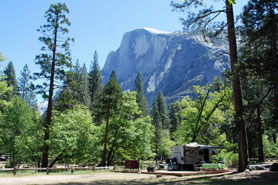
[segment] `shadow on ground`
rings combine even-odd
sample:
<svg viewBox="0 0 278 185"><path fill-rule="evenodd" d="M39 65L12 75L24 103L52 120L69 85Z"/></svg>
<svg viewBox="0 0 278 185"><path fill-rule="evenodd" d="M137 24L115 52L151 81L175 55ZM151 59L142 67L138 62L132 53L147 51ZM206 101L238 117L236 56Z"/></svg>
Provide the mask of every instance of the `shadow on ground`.
<svg viewBox="0 0 278 185"><path fill-rule="evenodd" d="M181 179L177 178L173 180L168 181L166 177L161 177L156 180L150 180L148 183L148 180L128 180L130 181L124 180L108 180L90 181L82 183L76 182L61 183L53 184L54 185L165 185L181 185L185 184L202 185L255 185L259 184L268 185L278 185L278 172L263 171L265 172L255 173L243 173L230 175L226 175L222 177L214 178L203 178L191 180Z"/></svg>

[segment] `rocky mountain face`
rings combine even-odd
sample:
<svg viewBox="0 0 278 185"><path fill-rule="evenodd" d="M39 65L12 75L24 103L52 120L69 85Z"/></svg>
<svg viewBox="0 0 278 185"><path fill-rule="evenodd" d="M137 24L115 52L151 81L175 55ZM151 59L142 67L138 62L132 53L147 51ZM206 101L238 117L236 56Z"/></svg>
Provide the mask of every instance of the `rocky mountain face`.
<svg viewBox="0 0 278 185"><path fill-rule="evenodd" d="M215 76L222 76L224 71L230 68L226 45L221 40L216 42L205 41L201 34L175 32L173 33L164 32L148 28L141 28L124 34L120 47L116 51L109 54L102 70L103 82L106 83L113 69L118 74L118 80L122 90L134 90L134 84L135 78L138 72L142 74L144 81L145 93L149 103L153 100L159 90L161 90L166 98L167 102L171 102L177 99L188 95L193 97L193 85L204 85L213 81Z"/></svg>

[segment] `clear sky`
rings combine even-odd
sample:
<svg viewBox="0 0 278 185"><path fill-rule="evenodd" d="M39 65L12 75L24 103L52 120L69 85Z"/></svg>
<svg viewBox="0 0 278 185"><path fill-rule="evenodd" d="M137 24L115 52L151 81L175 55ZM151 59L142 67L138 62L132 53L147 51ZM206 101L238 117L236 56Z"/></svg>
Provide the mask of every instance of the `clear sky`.
<svg viewBox="0 0 278 185"><path fill-rule="evenodd" d="M170 5L171 0L59 0L0 0L0 50L7 59L13 62L18 77L24 65L28 64L32 73L40 70L35 66L34 59L36 55L40 53L40 49L42 45L38 40L38 37L41 36L36 30L42 25L46 23L44 16L45 11L48 9L50 4L60 2L65 2L70 11L68 17L72 24L69 30L69 36L75 38L75 42L71 46L73 62L78 59L82 63L86 62L88 69L93 58L94 51L98 50L100 67L103 67L107 56L110 51L115 51L119 46L124 33L138 28L147 27L153 28L164 31L173 32L182 30L182 26L178 19L184 15L173 11ZM234 7L236 15L241 11L243 5L246 4L247 0L237 0L237 3ZM219 0L219 5L223 5L222 0Z"/></svg>

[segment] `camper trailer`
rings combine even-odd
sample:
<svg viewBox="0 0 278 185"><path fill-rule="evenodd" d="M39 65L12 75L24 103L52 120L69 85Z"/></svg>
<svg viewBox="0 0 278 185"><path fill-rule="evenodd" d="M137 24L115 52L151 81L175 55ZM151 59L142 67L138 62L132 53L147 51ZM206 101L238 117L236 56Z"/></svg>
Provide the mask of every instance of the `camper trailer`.
<svg viewBox="0 0 278 185"><path fill-rule="evenodd" d="M172 166L170 165L172 169L181 170L193 170L195 165L202 163L209 163L211 160L211 156L216 153L215 149L219 149L223 147L216 146L200 145L195 142L193 143L187 144L183 146L172 146Z"/></svg>

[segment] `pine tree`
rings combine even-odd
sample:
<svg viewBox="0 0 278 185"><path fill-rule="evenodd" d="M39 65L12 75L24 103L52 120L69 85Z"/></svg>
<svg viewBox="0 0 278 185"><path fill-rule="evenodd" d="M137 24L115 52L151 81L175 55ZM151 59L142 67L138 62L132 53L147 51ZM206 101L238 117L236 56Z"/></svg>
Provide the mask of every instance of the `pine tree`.
<svg viewBox="0 0 278 185"><path fill-rule="evenodd" d="M136 97L136 101L139 107L140 112L141 110L141 115L143 116L147 116L148 114L148 107L147 100L144 94L144 89L142 76L140 72L138 72L138 73L135 80L135 91L137 92Z"/></svg>
<svg viewBox="0 0 278 185"><path fill-rule="evenodd" d="M77 89L78 83L76 80L76 76L75 76L73 68L71 68L70 71L66 72L65 78L63 82L63 84L61 88L61 92L60 92L55 100L55 110L59 111L60 112L64 112L69 109L72 109L77 103L77 97L76 99L77 93Z"/></svg>
<svg viewBox="0 0 278 185"><path fill-rule="evenodd" d="M154 138L155 149L156 157L156 163L157 163L159 152L159 148L161 144L162 134L162 122L161 117L159 111L157 99L154 99L152 105L152 123L155 128L154 135L155 135Z"/></svg>
<svg viewBox="0 0 278 185"><path fill-rule="evenodd" d="M95 114L96 110L95 109L97 106L99 97L101 96L102 90L102 81L101 74L98 62L98 56L97 51L95 51L94 56L93 64L92 65L91 70L89 73L89 85L91 101L91 110L94 116L96 116Z"/></svg>
<svg viewBox="0 0 278 185"><path fill-rule="evenodd" d="M12 62L10 61L8 64L7 68L4 70L4 74L6 77L6 81L9 87L12 87L12 91L9 95L7 100L9 101L13 98L11 97L17 96L19 95L18 84L16 77L14 66Z"/></svg>
<svg viewBox="0 0 278 185"><path fill-rule="evenodd" d="M20 96L30 107L34 108L37 102L36 99L35 87L31 80L32 80L32 78L31 73L27 64L26 64L21 72L21 76L19 79L19 88Z"/></svg>
<svg viewBox="0 0 278 185"><path fill-rule="evenodd" d="M170 121L170 133L172 133L177 129L180 124L182 120L181 113L181 109L180 102L176 101L177 102L172 103L170 107L169 117Z"/></svg>
<svg viewBox="0 0 278 185"><path fill-rule="evenodd" d="M278 2L273 0L265 1L254 0L250 0L245 7L241 17L243 24L241 27L241 32L242 38L244 45L241 49L242 55L242 62L241 68L245 69L249 76L253 76L260 79L265 81L265 83L272 92L269 96L270 102L269 110L272 117L270 121L273 128L278 128L278 106L277 108L278 100L278 59L277 55L278 50L277 45L278 33L277 35L278 27L277 23L278 19ZM274 130L273 137L276 138L278 131L277 129L272 129ZM259 98L257 102L260 102ZM273 140L276 142L276 139Z"/></svg>
<svg viewBox="0 0 278 185"><path fill-rule="evenodd" d="M113 70L110 76L110 79L112 79L112 78L118 83L117 75L115 71Z"/></svg>
<svg viewBox="0 0 278 185"><path fill-rule="evenodd" d="M89 85L87 69L85 63L80 69L80 65L77 69L76 78L77 83L78 81L77 89L77 93L75 98L76 98L78 102L82 104L88 106L86 107L90 107L91 102L90 98L89 89Z"/></svg>
<svg viewBox="0 0 278 185"><path fill-rule="evenodd" d="M40 65L42 71L39 73L35 73L36 78L43 78L49 81L37 86L40 91L39 92L43 94L43 97L48 99L48 105L46 119L45 128L44 143L43 152L42 167L48 167L48 152L49 148L48 144L49 136L49 127L51 123L52 119L53 100L55 81L60 81L64 79L65 72L65 68L71 67L71 61L69 44L73 39L65 37L68 32L68 26L70 26L70 21L66 18L66 14L70 12L69 11L65 3L59 3L55 4L51 4L49 9L45 13L45 17L48 22L37 30L42 33L43 36L38 39L45 45L40 49L43 53L36 56L36 64Z"/></svg>
<svg viewBox="0 0 278 185"><path fill-rule="evenodd" d="M99 109L99 116L103 118L106 122L105 129L104 148L103 152L102 165L105 166L107 165L107 147L109 131L109 122L111 117L116 114L119 113L122 100L122 92L120 87L115 79L116 78L111 77L110 79L104 87L103 89L103 93L100 99ZM115 77L115 73L113 76ZM112 76L113 72L111 75Z"/></svg>
<svg viewBox="0 0 278 185"><path fill-rule="evenodd" d="M165 99L163 95L162 91L159 91L156 99L158 108L158 111L160 115L162 126L163 129L169 129L169 123L170 123L168 110L167 105L165 101Z"/></svg>

